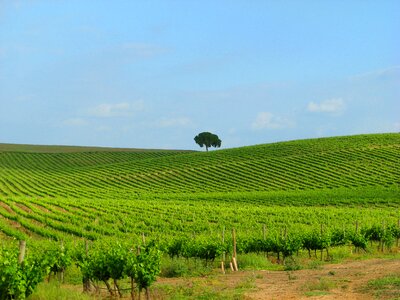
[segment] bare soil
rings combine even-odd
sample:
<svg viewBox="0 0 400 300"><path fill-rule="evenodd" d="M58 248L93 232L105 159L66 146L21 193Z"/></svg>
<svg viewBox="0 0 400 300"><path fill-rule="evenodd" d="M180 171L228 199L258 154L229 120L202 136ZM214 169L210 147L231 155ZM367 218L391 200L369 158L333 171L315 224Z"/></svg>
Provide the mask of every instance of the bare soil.
<svg viewBox="0 0 400 300"><path fill-rule="evenodd" d="M5 203L1 201L0 202L0 206L1 206L6 209L8 213L13 214L15 214L15 212Z"/></svg>
<svg viewBox="0 0 400 300"><path fill-rule="evenodd" d="M261 300L274 299L278 300L293 299L331 299L340 300L345 299L350 300L391 299L382 294L377 298L374 290L368 287L368 283L372 280L381 278L389 275L400 276L400 259L370 259L366 260L349 261L342 263L321 265L319 269L310 269L294 271L242 271L231 273L225 275L207 276L203 277L186 279L180 278L159 278L152 289L152 297L155 299L170 299L160 294L157 287L161 285L167 285L178 288L184 286L189 289L193 286L215 289L223 293L224 290L230 290L244 287L246 291L242 298L246 300Z"/></svg>
<svg viewBox="0 0 400 300"><path fill-rule="evenodd" d="M325 265L317 270L281 271L263 271L257 272L261 278L256 280L256 290L251 292L247 293L245 299L259 300L264 299L337 299L359 300L376 299L374 295L374 291L366 288L369 281L391 275L400 276L400 259L371 259L369 260L351 261L346 263Z"/></svg>
<svg viewBox="0 0 400 300"><path fill-rule="evenodd" d="M156 300L174 299L174 293L165 293L165 286L169 286L171 291L185 289L191 296L187 299L205 299L211 290L215 292L211 299L220 299L268 300L307 299L364 300L375 299L398 299L400 291L396 289L394 298L390 293L377 295L373 288L368 287L368 283L373 280L382 278L389 275L400 277L400 259L370 259L366 260L354 260L342 263L321 265L319 269L309 269L294 271L248 271L230 272L226 274L215 274L203 277L181 278L158 278L157 282L151 288L151 299ZM110 299L104 286L94 299ZM81 289L81 286L72 285L67 287L74 290ZM235 291L245 291L239 296ZM130 299L127 293L123 299ZM187 291L193 289L193 294Z"/></svg>

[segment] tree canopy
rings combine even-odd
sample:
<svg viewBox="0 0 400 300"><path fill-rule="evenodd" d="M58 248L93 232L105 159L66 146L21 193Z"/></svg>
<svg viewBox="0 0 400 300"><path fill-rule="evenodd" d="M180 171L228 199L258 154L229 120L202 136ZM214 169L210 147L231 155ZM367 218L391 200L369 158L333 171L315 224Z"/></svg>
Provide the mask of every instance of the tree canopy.
<svg viewBox="0 0 400 300"><path fill-rule="evenodd" d="M217 135L209 132L201 132L203 133L199 133L194 139L197 144L201 147L205 146L208 153L208 147L218 147L218 149L221 145L221 141Z"/></svg>

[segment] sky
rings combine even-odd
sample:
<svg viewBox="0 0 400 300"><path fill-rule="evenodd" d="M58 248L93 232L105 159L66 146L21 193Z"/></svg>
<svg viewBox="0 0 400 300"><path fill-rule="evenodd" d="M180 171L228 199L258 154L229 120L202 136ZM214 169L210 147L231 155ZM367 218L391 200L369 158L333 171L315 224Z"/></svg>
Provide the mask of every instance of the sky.
<svg viewBox="0 0 400 300"><path fill-rule="evenodd" d="M227 148L297 139L370 133L400 132L400 1L357 1L316 1L182 0L145 1L59 0L0 0L0 143L96 146L201 150L192 139L200 132L209 131L218 135L222 141L222 148Z"/></svg>

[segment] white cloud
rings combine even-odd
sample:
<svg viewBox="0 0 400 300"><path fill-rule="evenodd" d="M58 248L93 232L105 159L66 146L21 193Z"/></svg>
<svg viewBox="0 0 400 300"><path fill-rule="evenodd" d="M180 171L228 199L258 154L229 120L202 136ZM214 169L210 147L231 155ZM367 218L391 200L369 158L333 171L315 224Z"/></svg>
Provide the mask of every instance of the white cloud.
<svg viewBox="0 0 400 300"><path fill-rule="evenodd" d="M394 76L393 77L399 78L400 74L400 65L396 65L398 66L393 66L383 69L381 69L361 74L359 74L349 77L349 80L359 80L371 78L382 78Z"/></svg>
<svg viewBox="0 0 400 300"><path fill-rule="evenodd" d="M307 109L309 112L324 113L339 114L344 111L345 107L345 104L342 98L335 98L331 99L325 100L319 103L311 102L308 103Z"/></svg>
<svg viewBox="0 0 400 300"><path fill-rule="evenodd" d="M92 108L88 110L89 115L97 117L107 118L112 117L129 117L135 112L143 110L144 106L144 101L137 101L133 103L124 102L112 104L108 103L104 103Z"/></svg>
<svg viewBox="0 0 400 300"><path fill-rule="evenodd" d="M88 124L88 123L85 119L79 118L71 118L63 121L63 125L70 126L84 126Z"/></svg>
<svg viewBox="0 0 400 300"><path fill-rule="evenodd" d="M251 127L256 130L265 129L280 129L289 128L294 126L294 122L291 120L287 118L279 116L277 116L269 112L260 112L257 116L255 120L252 124Z"/></svg>
<svg viewBox="0 0 400 300"><path fill-rule="evenodd" d="M157 123L156 121L156 126L159 127L165 128L168 127L185 127L191 125L192 123L191 119L186 117L181 117L177 118L166 118L160 119Z"/></svg>

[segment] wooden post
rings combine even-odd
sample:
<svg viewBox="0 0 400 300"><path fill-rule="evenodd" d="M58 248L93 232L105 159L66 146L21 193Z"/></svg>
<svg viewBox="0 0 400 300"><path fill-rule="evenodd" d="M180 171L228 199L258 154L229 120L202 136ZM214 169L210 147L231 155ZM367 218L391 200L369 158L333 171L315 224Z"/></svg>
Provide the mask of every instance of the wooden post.
<svg viewBox="0 0 400 300"><path fill-rule="evenodd" d="M355 227L356 225L355 232L357 236L358 234L358 229L359 225L358 220L356 220L356 224ZM358 253L359 253L359 248L357 247L355 247L355 252Z"/></svg>
<svg viewBox="0 0 400 300"><path fill-rule="evenodd" d="M233 253L232 260L233 266L236 272L237 270L238 272L237 259L237 254L236 233L234 227L232 230L233 246Z"/></svg>
<svg viewBox="0 0 400 300"><path fill-rule="evenodd" d="M265 242L266 238L266 224L263 224L263 239Z"/></svg>
<svg viewBox="0 0 400 300"><path fill-rule="evenodd" d="M142 233L142 240L144 247L146 243L145 239L145 235L143 231Z"/></svg>
<svg viewBox="0 0 400 300"><path fill-rule="evenodd" d="M221 270L224 275L225 273L225 251L223 251L221 259ZM222 243L224 246L225 240L225 225L222 230Z"/></svg>
<svg viewBox="0 0 400 300"><path fill-rule="evenodd" d="M234 227L232 230L233 246L233 257L236 257L237 254L236 249L236 233Z"/></svg>
<svg viewBox="0 0 400 300"><path fill-rule="evenodd" d="M21 264L23 263L25 255L26 249L26 241L24 240L20 240L19 245L19 250L18 263Z"/></svg>
<svg viewBox="0 0 400 300"><path fill-rule="evenodd" d="M81 279L83 280L83 291L86 292L90 292L91 290L91 288L90 279L86 278ZM87 258L88 256L88 242L89 241L85 240L85 252Z"/></svg>
<svg viewBox="0 0 400 300"><path fill-rule="evenodd" d="M233 264L235 271L238 271L238 267L236 257L233 257L232 260L233 260Z"/></svg>
<svg viewBox="0 0 400 300"><path fill-rule="evenodd" d="M382 221L382 230L384 236L385 234L385 221ZM381 240L381 250L383 253L384 249L384 243L383 238L381 238L382 242Z"/></svg>
<svg viewBox="0 0 400 300"><path fill-rule="evenodd" d="M321 237L322 239L323 231L323 224L321 223L320 227L320 231ZM323 249L320 250L321 262L323 259Z"/></svg>
<svg viewBox="0 0 400 300"><path fill-rule="evenodd" d="M232 272L236 270L234 269L232 261L230 263L230 268Z"/></svg>
<svg viewBox="0 0 400 300"><path fill-rule="evenodd" d="M60 276L59 277L60 283L64 283L64 271L63 268L60 272ZM64 250L64 245L63 240L61 240L61 244L60 246L62 253Z"/></svg>

